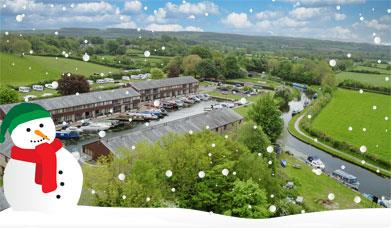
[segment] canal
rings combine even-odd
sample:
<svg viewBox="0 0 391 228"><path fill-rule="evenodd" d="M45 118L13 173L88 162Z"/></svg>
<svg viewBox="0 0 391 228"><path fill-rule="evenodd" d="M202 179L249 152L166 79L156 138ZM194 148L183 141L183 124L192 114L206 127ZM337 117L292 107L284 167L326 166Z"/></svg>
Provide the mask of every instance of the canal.
<svg viewBox="0 0 391 228"><path fill-rule="evenodd" d="M289 104L290 110L283 114L284 126L283 132L279 141L286 151L290 151L296 157L304 161L309 155L316 156L322 160L326 166L325 171L330 174L333 170L340 169L342 165L346 168L343 170L357 177L360 183L359 191L362 193L369 193L379 197L383 196L387 197L391 197L391 179L379 176L372 172L331 155L299 140L290 134L287 129L289 120L293 117L291 114L293 110L302 110L304 102L307 98L303 94L301 101L291 101Z"/></svg>

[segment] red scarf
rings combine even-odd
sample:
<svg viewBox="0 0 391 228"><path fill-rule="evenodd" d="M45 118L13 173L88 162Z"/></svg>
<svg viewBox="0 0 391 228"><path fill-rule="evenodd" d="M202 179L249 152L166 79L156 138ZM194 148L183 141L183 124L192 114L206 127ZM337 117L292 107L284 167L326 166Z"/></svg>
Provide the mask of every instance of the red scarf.
<svg viewBox="0 0 391 228"><path fill-rule="evenodd" d="M41 185L42 185L42 192L47 193L54 191L57 187L57 183L56 176L57 168L56 152L62 148L62 144L60 140L56 139L50 144L44 143L39 145L34 149L24 149L14 146L12 147L11 152L11 158L14 159L27 162L34 163L36 164L35 173L35 183Z"/></svg>

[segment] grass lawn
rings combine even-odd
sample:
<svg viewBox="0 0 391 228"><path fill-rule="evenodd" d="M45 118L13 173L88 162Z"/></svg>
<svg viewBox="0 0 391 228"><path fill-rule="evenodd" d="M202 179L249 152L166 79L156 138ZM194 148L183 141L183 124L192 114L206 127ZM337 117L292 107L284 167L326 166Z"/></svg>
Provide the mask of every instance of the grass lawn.
<svg viewBox="0 0 391 228"><path fill-rule="evenodd" d="M345 72L341 72L336 75L337 81L341 82L345 80L350 79L371 85L385 87L389 87L391 86L391 82L389 81L384 80L387 76L390 77L391 73L389 75L383 74L369 74L365 73Z"/></svg>
<svg viewBox="0 0 391 228"><path fill-rule="evenodd" d="M354 67L354 70L362 70L373 71L378 72L382 74L386 74L390 75L391 73L391 71L386 69L386 67L373 67L361 66L359 65ZM383 65L385 65L384 63Z"/></svg>
<svg viewBox="0 0 391 228"><path fill-rule="evenodd" d="M361 208L378 207L377 205L371 202L359 193L345 186L334 179L324 174L318 176L312 172L312 168L308 166L303 162L286 153L279 158L287 160L287 168L281 168L282 175L289 181L293 181L299 194L304 197L304 204L308 211L321 211L333 209L348 209ZM328 198L329 193L333 193L335 197L334 201L329 201ZM357 204L353 199L357 196L361 197L361 202ZM296 164L299 164L301 168L299 169L292 167Z"/></svg>
<svg viewBox="0 0 391 228"><path fill-rule="evenodd" d="M367 146L367 152L385 161L389 162L390 158L390 150L391 146L390 135L391 120L385 120L391 117L391 101L390 96L371 93L365 93L361 94L357 91L338 89L330 102L319 114L312 122L312 126L316 129L320 130L329 136L341 141L345 141L359 147L363 145ZM351 125L352 131L347 130ZM377 106L374 111L373 106ZM366 131L362 130L366 127Z"/></svg>
<svg viewBox="0 0 391 228"><path fill-rule="evenodd" d="M161 63L167 62L169 61L171 57L165 56L160 56L152 55L152 51L151 54L149 57L145 57L143 53L135 53L129 56L132 60L138 64L142 65L143 64L146 62L148 62L152 64L156 67L159 67ZM105 61L101 58L103 58L107 61L109 61L113 63L115 62L114 60L115 56L109 55L100 55L102 56L97 56L98 59L96 60L101 61Z"/></svg>
<svg viewBox="0 0 391 228"><path fill-rule="evenodd" d="M282 85L280 83L266 79L258 77L248 77L244 78L241 78L229 80L227 81L234 82L249 82L251 83L263 85L272 87L274 88L280 86L278 85Z"/></svg>
<svg viewBox="0 0 391 228"><path fill-rule="evenodd" d="M24 85L40 81L41 80L57 80L63 72L72 72L81 74L87 76L89 76L94 73L106 73L119 71L119 69L82 61L70 59L62 58L49 57L35 56L27 55L23 57L16 55L0 53L0 84L4 85L8 84L17 86ZM14 66L11 64L14 63ZM31 70L28 68L31 67Z"/></svg>

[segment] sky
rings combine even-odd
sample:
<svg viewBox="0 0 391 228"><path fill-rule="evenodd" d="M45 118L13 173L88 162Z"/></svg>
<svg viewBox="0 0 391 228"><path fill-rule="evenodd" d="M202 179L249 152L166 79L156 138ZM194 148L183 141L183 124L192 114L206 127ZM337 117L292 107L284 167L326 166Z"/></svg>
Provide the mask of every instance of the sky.
<svg viewBox="0 0 391 228"><path fill-rule="evenodd" d="M385 0L247 0L218 0L214 1L194 0L165 1L155 0L62 0L0 0L0 23L2 30L39 29L57 29L66 27L103 28L137 28L154 31L190 31L232 33L248 35L301 37L352 42L361 42L391 45L391 0Z"/></svg>

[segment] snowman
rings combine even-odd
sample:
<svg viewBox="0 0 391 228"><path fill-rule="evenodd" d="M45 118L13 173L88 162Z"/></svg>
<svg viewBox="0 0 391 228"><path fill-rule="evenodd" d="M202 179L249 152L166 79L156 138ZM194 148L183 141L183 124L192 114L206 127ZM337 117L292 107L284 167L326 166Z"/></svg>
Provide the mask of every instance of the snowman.
<svg viewBox="0 0 391 228"><path fill-rule="evenodd" d="M5 116L0 129L0 143L4 142L7 129L14 144L11 150L11 158L8 162L4 172L3 180L5 197L13 210L29 210L48 211L69 209L77 205L82 190L83 176L81 168L77 161L71 153L62 147L61 141L55 138L56 132L54 123L49 112L39 105L32 103L20 103L12 108Z"/></svg>

